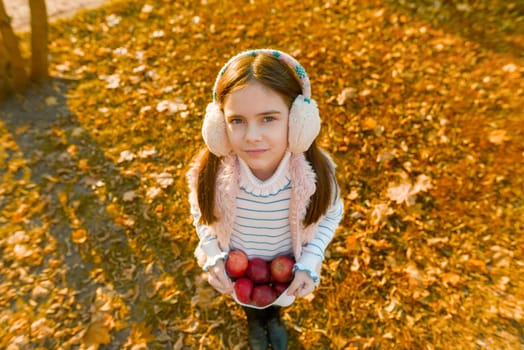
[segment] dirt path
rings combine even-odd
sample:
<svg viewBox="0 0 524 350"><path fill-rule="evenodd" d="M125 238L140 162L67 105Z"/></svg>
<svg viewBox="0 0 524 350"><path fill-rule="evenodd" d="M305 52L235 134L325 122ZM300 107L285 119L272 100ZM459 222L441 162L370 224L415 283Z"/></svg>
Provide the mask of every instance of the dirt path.
<svg viewBox="0 0 524 350"><path fill-rule="evenodd" d="M49 17L51 21L58 18L73 16L78 11L84 9L95 8L104 3L109 2L109 0L77 0L73 1L69 0L46 0L47 10ZM30 24L30 19L29 0L8 0L4 2L8 14L11 18L13 27L16 31L28 31Z"/></svg>

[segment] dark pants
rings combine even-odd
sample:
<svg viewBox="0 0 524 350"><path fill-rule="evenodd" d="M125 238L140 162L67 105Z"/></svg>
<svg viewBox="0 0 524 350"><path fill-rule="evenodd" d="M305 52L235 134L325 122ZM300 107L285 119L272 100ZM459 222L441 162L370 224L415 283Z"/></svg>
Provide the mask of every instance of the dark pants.
<svg viewBox="0 0 524 350"><path fill-rule="evenodd" d="M271 306L264 309L256 309L247 307L243 307L247 317L248 325L248 338L250 346L252 350L267 350L270 343L273 350L283 350L287 349L287 342L288 342L286 329L280 317L280 306Z"/></svg>
<svg viewBox="0 0 524 350"><path fill-rule="evenodd" d="M256 309L243 306L243 308L249 321L252 320L259 320L265 323L272 319L276 318L280 318L280 312L281 306L271 306L267 308L263 309Z"/></svg>

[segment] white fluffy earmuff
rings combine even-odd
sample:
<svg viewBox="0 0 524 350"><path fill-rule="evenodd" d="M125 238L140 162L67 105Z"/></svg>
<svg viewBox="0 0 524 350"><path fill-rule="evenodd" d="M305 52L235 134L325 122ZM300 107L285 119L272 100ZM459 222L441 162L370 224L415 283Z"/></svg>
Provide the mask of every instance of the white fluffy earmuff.
<svg viewBox="0 0 524 350"><path fill-rule="evenodd" d="M321 124L317 105L314 100L307 98L300 94L294 101L291 107L289 116L288 139L288 147L290 152L295 153L303 153L309 148L319 133Z"/></svg>
<svg viewBox="0 0 524 350"><path fill-rule="evenodd" d="M242 52L233 57L224 65L216 79L213 90L213 102L209 103L207 107L202 128L202 136L210 152L220 157L228 154L231 150L231 146L227 135L225 118L219 104L216 100L216 88L220 79L227 68L237 58L249 55L266 54L276 57L287 64L289 67L295 71L300 79L302 87L302 94L298 96L293 102L290 111L289 118L288 135L289 151L295 153L303 153L312 145L320 130L320 118L318 108L316 103L311 97L310 81L303 67L291 56L281 51L269 49L259 49L257 50L250 50Z"/></svg>
<svg viewBox="0 0 524 350"><path fill-rule="evenodd" d="M202 136L210 152L220 157L225 156L231 151L231 147L229 141L226 130L226 124L224 115L218 102L214 101L207 106L202 128Z"/></svg>

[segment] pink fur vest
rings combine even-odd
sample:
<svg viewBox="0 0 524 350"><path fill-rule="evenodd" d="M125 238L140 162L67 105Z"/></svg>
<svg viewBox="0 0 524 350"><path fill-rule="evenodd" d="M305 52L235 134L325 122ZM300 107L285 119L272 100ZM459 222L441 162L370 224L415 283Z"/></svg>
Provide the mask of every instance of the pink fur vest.
<svg viewBox="0 0 524 350"><path fill-rule="evenodd" d="M304 227L302 223L311 197L314 193L316 188L316 175L313 169L303 154L293 154L290 159L289 170L292 189L289 212L289 222L294 254L297 261L301 255L303 245L313 239L318 227L318 223ZM238 159L233 153L222 159L216 181L214 210L218 220L210 226L211 233L216 236L221 250L225 252L229 251L229 245L235 217L237 192L239 188L239 177L240 172ZM187 174L187 178L190 190L190 198L193 203L198 203L197 198L198 170L199 158L192 165ZM203 250L197 247L195 254L199 265L203 266L207 258Z"/></svg>

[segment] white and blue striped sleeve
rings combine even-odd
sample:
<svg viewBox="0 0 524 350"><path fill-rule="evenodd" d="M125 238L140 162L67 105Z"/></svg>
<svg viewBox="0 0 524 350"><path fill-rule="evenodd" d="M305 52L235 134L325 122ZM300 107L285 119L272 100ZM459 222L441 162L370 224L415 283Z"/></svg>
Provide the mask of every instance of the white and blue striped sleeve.
<svg viewBox="0 0 524 350"><path fill-rule="evenodd" d="M206 256L206 260L202 268L205 272L212 266L214 266L219 259L223 259L227 256L227 252L224 252L220 249L216 235L211 234L209 227L205 225L199 224L199 221L201 214L197 203L193 202L190 196L190 211L193 218L193 225L195 226L197 234L199 238L198 248L199 248L204 252Z"/></svg>
<svg viewBox="0 0 524 350"><path fill-rule="evenodd" d="M315 282L318 283L320 278L320 267L324 258L324 253L328 245L331 241L338 226L342 218L344 210L343 201L338 197L331 207L329 207L325 215L320 219L317 232L311 241L305 245L301 256L295 265L295 270L306 271Z"/></svg>

